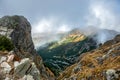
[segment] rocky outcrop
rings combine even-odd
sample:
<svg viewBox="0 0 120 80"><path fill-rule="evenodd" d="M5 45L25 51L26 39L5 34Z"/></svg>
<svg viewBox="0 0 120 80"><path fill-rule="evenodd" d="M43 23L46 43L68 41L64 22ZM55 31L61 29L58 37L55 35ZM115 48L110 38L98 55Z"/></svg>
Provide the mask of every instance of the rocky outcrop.
<svg viewBox="0 0 120 80"><path fill-rule="evenodd" d="M5 33L6 35L9 31L9 34L6 36L9 36L11 39L13 43L15 48L14 50L17 55L21 58L29 57L32 56L36 55L36 50L35 52L33 41L32 43L31 32L31 26L29 22L28 23L27 19L22 16L6 16L0 19L0 24L1 28L6 29L5 31L7 32ZM11 29L12 32L10 34L9 29Z"/></svg>
<svg viewBox="0 0 120 80"><path fill-rule="evenodd" d="M16 65L14 73L20 75L21 75L22 78L24 74L25 75L27 76L23 77L25 78L28 77L30 78L32 73L33 75L33 79L37 80L41 79L46 80L54 80L54 76L51 71L47 69L49 68L45 68L42 62L42 61L41 57L37 54L35 49L34 46L31 35L31 26L30 24L25 17L21 16L20 16L14 15L16 16L7 16L0 18L0 32L1 32L0 34L4 35L10 38L14 45L14 51L13 49L14 56L12 56L12 55L8 57L8 61L6 62L11 62L11 61L15 55L16 56L17 56L16 60L20 60L21 62L20 61L19 65ZM28 68L32 70L32 72L28 72L28 73L30 74L28 74L26 75L26 70L27 71L28 71ZM37 75L33 72L35 71L36 73L36 69L38 71ZM22 71L20 70L19 72L18 68L24 69ZM23 63L24 58L26 60ZM4 63L4 65L7 65L7 63ZM28 58L27 61L25 58ZM4 60L4 59L5 58L1 59Z"/></svg>
<svg viewBox="0 0 120 80"><path fill-rule="evenodd" d="M110 40L105 43L97 49L91 51L83 54L81 55L80 56L77 62L73 65L69 67L62 73L60 75L57 80L120 80L120 35L118 35L112 40Z"/></svg>
<svg viewBox="0 0 120 80"><path fill-rule="evenodd" d="M0 53L0 60L1 61L0 66L0 72L1 70L0 74L3 74L3 76L0 76L1 77L3 78L1 79L0 80L19 80L17 79L24 80L29 80L29 78L32 80L40 80L43 78L41 77L40 76L40 72L33 61L28 58L24 58L19 61L15 59L15 56L13 52L12 54L7 52L5 55L1 55ZM6 52L1 52L1 53L5 53Z"/></svg>

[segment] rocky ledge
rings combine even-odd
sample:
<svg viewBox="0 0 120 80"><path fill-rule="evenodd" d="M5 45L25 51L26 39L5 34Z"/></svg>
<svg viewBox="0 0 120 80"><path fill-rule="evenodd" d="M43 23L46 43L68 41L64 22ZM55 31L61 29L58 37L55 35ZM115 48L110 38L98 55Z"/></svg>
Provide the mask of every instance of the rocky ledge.
<svg viewBox="0 0 120 80"><path fill-rule="evenodd" d="M30 24L25 17L21 16L20 16L14 15L16 16L5 16L1 18L0 19L0 35L3 35L11 39L12 42L14 46L14 50L11 52L0 52L0 80L54 80L54 76L52 72L47 68L43 65L41 57L37 54L35 49L34 46L31 36L31 26Z"/></svg>

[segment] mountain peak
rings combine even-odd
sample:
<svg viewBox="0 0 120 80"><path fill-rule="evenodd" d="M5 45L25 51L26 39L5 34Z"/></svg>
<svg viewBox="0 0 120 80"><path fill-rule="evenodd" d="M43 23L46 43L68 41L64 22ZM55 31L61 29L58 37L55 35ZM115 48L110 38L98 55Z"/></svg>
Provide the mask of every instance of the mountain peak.
<svg viewBox="0 0 120 80"><path fill-rule="evenodd" d="M66 34L64 34L66 35L62 37L59 41L55 43L55 46L54 44L50 46L52 47L48 48L51 49L59 46L62 45L70 43L79 42L85 39L87 37L85 35L81 33L78 29L74 29L72 30Z"/></svg>

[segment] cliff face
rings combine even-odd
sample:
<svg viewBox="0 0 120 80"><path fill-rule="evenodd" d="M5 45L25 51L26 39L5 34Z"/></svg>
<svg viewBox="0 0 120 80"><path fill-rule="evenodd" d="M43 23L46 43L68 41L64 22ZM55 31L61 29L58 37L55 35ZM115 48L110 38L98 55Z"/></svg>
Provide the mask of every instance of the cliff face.
<svg viewBox="0 0 120 80"><path fill-rule="evenodd" d="M37 54L35 48L34 50L34 46L31 36L31 26L29 22L28 23L27 19L22 16L7 16L0 18L0 29L1 33L0 34L4 35L9 38L10 38L13 43L14 46L13 55L20 59L20 62L22 62L22 59L24 63L24 59L25 59L26 64L27 62L31 64L32 66L32 63L35 63L36 67L36 70L37 68L39 72L38 77L39 75L39 79L38 78L36 79L35 77L35 80L44 79L47 80L54 80L54 76L50 70L44 67L43 63L42 65L42 60L40 56ZM34 77L36 76L32 75L34 79ZM15 74L19 73L19 69L18 72ZM21 66L25 66L23 65L25 64L21 65ZM16 67L14 66L13 66L14 68ZM22 77L24 76L23 74ZM25 58L27 58L26 60ZM18 76L19 78L19 75Z"/></svg>
<svg viewBox="0 0 120 80"><path fill-rule="evenodd" d="M58 78L58 80L120 80L120 35L118 35L112 40L110 40L105 43L97 49L94 50L83 54L81 55L80 56L77 62L73 65L69 67L62 73L61 74Z"/></svg>

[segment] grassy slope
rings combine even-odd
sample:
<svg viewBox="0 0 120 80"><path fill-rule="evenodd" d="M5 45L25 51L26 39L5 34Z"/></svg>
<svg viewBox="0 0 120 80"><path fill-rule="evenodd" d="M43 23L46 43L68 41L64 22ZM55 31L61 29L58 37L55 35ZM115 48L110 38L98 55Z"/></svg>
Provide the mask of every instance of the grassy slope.
<svg viewBox="0 0 120 80"><path fill-rule="evenodd" d="M120 69L120 53L119 55L120 51L120 35L118 39L117 37L115 41L115 39L113 40L111 40L107 42L99 48L93 51L85 53L84 54L80 56L78 63L76 63L73 65L67 68L58 78L58 80L64 80L65 78L69 80L71 78L76 78L78 80L83 80L81 79L89 80L87 79L92 80L97 80L95 79L102 80L106 80L106 75L103 73L105 72L109 69L116 69L114 70ZM120 77L119 75L119 79L115 79L115 80L119 80L120 78Z"/></svg>

